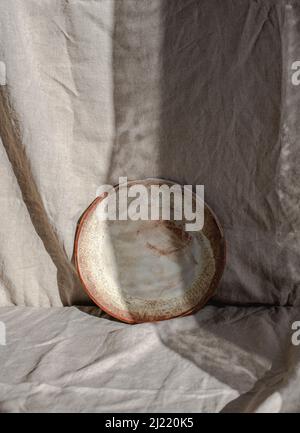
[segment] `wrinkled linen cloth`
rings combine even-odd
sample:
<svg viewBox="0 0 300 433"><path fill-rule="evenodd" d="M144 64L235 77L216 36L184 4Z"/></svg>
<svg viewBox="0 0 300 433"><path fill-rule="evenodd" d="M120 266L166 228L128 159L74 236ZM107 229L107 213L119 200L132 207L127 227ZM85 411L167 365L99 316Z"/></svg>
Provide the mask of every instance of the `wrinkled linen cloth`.
<svg viewBox="0 0 300 433"><path fill-rule="evenodd" d="M157 323L147 323L139 325L127 325L96 316L97 310L90 307L80 310L75 307L56 308L4 307L0 310L0 318L6 325L6 346L0 346L0 412L38 412L42 411L61 412L167 412L200 412L239 411L262 412L299 411L300 348L291 345L289 328L298 315L293 307L221 307L208 306L196 315Z"/></svg>
<svg viewBox="0 0 300 433"><path fill-rule="evenodd" d="M300 219L299 206L300 188L299 121L297 117L300 87L293 77L300 55L300 6L297 1L279 0L46 0L0 0L0 201L0 362L0 411L67 411L300 411L299 386L299 347L292 344L292 323L300 319ZM213 303L195 315L160 323L130 326L112 320L94 307L82 288L73 264L74 235L79 218L95 197L100 185L118 183L119 175L132 179L155 177L170 179L183 184L204 184L206 201L216 213L224 229L228 251L226 269Z"/></svg>

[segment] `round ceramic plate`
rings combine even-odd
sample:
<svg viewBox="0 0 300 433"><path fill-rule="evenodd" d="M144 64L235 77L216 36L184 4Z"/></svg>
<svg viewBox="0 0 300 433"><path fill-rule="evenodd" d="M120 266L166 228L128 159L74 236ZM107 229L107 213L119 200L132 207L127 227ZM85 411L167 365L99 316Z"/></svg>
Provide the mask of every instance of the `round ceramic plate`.
<svg viewBox="0 0 300 433"><path fill-rule="evenodd" d="M75 242L75 262L80 278L87 293L99 307L115 318L130 323L163 320L192 313L200 309L214 293L223 272L225 261L225 243L222 230L214 215L206 204L204 210L204 225L201 231L185 231L185 220L124 220L106 221L100 219L97 210L107 194L96 198L83 215L78 225ZM127 187L131 185L144 185L147 189L153 185L164 185L173 186L173 182L156 179L147 179L142 181L128 182ZM115 192L120 191L123 185L119 185L114 188Z"/></svg>

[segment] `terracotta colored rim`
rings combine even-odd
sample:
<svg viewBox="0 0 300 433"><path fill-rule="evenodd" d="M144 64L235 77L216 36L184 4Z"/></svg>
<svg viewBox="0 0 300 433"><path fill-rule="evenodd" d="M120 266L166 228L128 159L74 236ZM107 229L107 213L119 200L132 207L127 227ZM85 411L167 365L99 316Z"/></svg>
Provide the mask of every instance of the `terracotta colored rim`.
<svg viewBox="0 0 300 433"><path fill-rule="evenodd" d="M217 228L220 238L218 243L219 251L216 258L214 253L216 268L215 273L211 281L208 291L198 304L186 311L171 317L161 317L158 319L147 320L147 322L153 322L172 319L172 318L188 316L188 315L193 314L200 310L214 294L220 282L226 263L226 243L222 227L215 214L205 202L205 210L209 213ZM144 323L146 320L137 320L124 315L122 311L115 307L114 306L114 311L111 310L95 297L90 291L85 281L81 272L78 260L78 245L81 232L83 225L91 213L101 200L102 200L106 197L107 193L105 193L97 197L88 207L84 212L78 222L77 225L74 244L74 256L75 266L84 290L87 294L99 308L109 315L125 323L132 324ZM178 183L168 180L156 178L148 178L143 180L138 180L128 181L128 185L150 182L162 184L168 184L173 185ZM116 189L120 186L115 184L114 188Z"/></svg>

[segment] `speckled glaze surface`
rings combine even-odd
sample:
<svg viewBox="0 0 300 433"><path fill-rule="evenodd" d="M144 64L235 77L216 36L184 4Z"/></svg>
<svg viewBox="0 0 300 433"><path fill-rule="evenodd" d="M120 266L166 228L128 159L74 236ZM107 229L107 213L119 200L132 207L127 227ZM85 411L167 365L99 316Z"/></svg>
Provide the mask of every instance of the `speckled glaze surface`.
<svg viewBox="0 0 300 433"><path fill-rule="evenodd" d="M86 210L78 225L75 242L75 263L84 288L97 305L112 316L128 323L163 320L191 313L201 308L213 294L222 274L225 262L225 244L222 230L211 210L205 205L204 225L202 230L195 232L185 232L184 227L185 221L146 220L102 221L98 218L96 211L104 197L99 196ZM149 188L153 185L173 185L173 182L155 179L148 179L141 181L128 182L128 186L135 184L142 184ZM115 186L115 190L123 187Z"/></svg>

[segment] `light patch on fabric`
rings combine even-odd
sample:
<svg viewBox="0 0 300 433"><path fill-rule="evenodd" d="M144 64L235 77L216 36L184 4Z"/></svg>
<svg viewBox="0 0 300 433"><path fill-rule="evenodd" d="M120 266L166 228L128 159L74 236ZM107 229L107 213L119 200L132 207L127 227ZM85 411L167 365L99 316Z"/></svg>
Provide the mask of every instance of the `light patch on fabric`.
<svg viewBox="0 0 300 433"><path fill-rule="evenodd" d="M6 84L6 66L4 62L2 61L0 61L0 84L1 86L5 86Z"/></svg>

